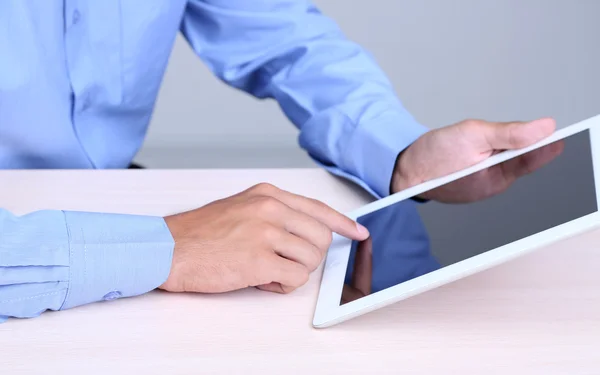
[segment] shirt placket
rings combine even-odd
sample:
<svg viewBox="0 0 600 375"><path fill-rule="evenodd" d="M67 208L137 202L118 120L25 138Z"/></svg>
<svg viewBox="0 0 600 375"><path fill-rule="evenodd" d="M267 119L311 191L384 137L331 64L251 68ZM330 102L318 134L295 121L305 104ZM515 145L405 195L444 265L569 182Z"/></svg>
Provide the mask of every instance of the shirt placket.
<svg viewBox="0 0 600 375"><path fill-rule="evenodd" d="M72 92L72 121L75 129L91 125L86 124L91 116L101 116L100 109L115 105L119 105L122 99L121 28L121 15L120 0L87 1L83 0L64 0L65 20L65 45L66 61Z"/></svg>

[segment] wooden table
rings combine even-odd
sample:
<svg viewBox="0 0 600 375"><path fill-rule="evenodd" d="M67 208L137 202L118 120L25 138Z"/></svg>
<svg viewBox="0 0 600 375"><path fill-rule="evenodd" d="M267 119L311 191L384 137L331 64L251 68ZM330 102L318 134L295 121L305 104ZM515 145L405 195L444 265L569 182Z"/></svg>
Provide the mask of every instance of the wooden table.
<svg viewBox="0 0 600 375"><path fill-rule="evenodd" d="M57 374L77 373L144 374L317 374L398 374L600 374L600 231L595 231L562 242L501 266L328 329L316 331L311 325L321 271L314 273L307 285L290 295L276 295L252 289L220 295L170 294L156 291L141 297L94 304L26 320L12 320L0 325L0 374L36 373ZM19 214L46 208L163 215L197 207L215 199L230 195L258 182L267 181L286 189L322 200L343 211L356 208L369 198L354 187L319 170L307 170L101 171L0 171L0 206Z"/></svg>

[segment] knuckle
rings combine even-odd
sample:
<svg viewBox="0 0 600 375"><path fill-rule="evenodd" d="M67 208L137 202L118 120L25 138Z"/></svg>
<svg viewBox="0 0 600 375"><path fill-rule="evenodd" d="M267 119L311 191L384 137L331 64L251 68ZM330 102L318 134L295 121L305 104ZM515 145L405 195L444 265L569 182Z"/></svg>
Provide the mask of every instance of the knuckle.
<svg viewBox="0 0 600 375"><path fill-rule="evenodd" d="M328 213L328 214L332 213L336 213L336 211L328 205L322 201L310 198L309 200L317 211L322 213L324 214Z"/></svg>
<svg viewBox="0 0 600 375"><path fill-rule="evenodd" d="M323 257L322 258L322 253L321 253L317 251L312 251L308 261L307 268L311 271L313 271L317 269L321 262Z"/></svg>
<svg viewBox="0 0 600 375"><path fill-rule="evenodd" d="M281 292L284 294L289 294L291 293L297 289L297 287L293 286L291 286L281 285Z"/></svg>
<svg viewBox="0 0 600 375"><path fill-rule="evenodd" d="M288 286L291 287L291 291L296 289L304 285L308 282L310 274L308 270L309 269L303 268L302 270L298 270L294 276L292 283L293 284Z"/></svg>
<svg viewBox="0 0 600 375"><path fill-rule="evenodd" d="M282 207L282 203L276 199L271 197L266 196L262 196L254 200L255 201L255 205L254 209L256 209L258 213L269 215L275 214L279 212Z"/></svg>
<svg viewBox="0 0 600 375"><path fill-rule="evenodd" d="M320 246L319 247L324 251L326 251L330 246L333 240L333 234L331 230L327 229L328 230L324 230L323 234L320 237L319 242Z"/></svg>
<svg viewBox="0 0 600 375"><path fill-rule="evenodd" d="M268 243L272 243L276 241L280 234L279 230L275 227L274 226L267 223L260 223L255 230L257 231L256 233L261 237Z"/></svg>
<svg viewBox="0 0 600 375"><path fill-rule="evenodd" d="M309 274L308 270L305 269L301 271L298 276L298 283L297 287L299 287L305 284L309 281Z"/></svg>
<svg viewBox="0 0 600 375"><path fill-rule="evenodd" d="M524 142L522 142L522 139L516 131L516 126L509 126L507 130L508 145L509 144L518 147L524 146Z"/></svg>
<svg viewBox="0 0 600 375"><path fill-rule="evenodd" d="M278 189L278 188L273 185L269 183L263 183L265 182L255 185L249 189L251 190L250 191L256 194L261 195L271 195L275 193Z"/></svg>
<svg viewBox="0 0 600 375"><path fill-rule="evenodd" d="M481 121L474 119L468 119L461 122L461 124L464 128L464 129L468 131L478 127L479 126L480 126Z"/></svg>
<svg viewBox="0 0 600 375"><path fill-rule="evenodd" d="M319 208L324 209L330 209L328 205L321 201L313 198L309 198L310 203L311 202Z"/></svg>

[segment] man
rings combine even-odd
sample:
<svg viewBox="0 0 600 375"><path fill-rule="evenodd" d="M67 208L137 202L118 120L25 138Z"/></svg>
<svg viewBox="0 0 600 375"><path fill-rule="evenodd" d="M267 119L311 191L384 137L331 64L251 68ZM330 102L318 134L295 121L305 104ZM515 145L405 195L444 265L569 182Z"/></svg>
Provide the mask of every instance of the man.
<svg viewBox="0 0 600 375"><path fill-rule="evenodd" d="M300 129L300 144L323 168L358 183L378 198L420 182L472 165L503 149L523 147L551 134L556 126L550 118L527 123L498 124L472 120L428 133L402 106L385 76L365 51L344 37L336 25L306 0L156 0L152 1L116 0L7 0L0 2L0 168L126 168L141 145L176 33L180 30L201 59L226 83L260 98L276 98L288 118ZM37 316L44 311L65 309L88 303L142 294L158 287L165 290L214 293L252 286L268 291L287 293L306 283L309 273L319 265L335 231L358 241L368 237L368 231L323 204L264 184L190 212L164 218L61 211L42 211L19 217L0 210L0 319Z"/></svg>

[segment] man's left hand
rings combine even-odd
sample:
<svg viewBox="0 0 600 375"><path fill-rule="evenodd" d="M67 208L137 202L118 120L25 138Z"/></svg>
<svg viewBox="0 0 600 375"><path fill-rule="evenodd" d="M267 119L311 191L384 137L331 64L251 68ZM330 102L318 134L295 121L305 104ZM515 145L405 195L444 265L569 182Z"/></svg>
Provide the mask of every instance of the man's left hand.
<svg viewBox="0 0 600 375"><path fill-rule="evenodd" d="M425 133L403 152L397 160L391 183L391 192L394 193L435 178L441 177L474 165L503 150L523 148L542 140L554 132L556 125L554 119L544 118L529 122L520 122L498 123L475 120L469 120ZM442 200L453 200L453 197L438 197Z"/></svg>

